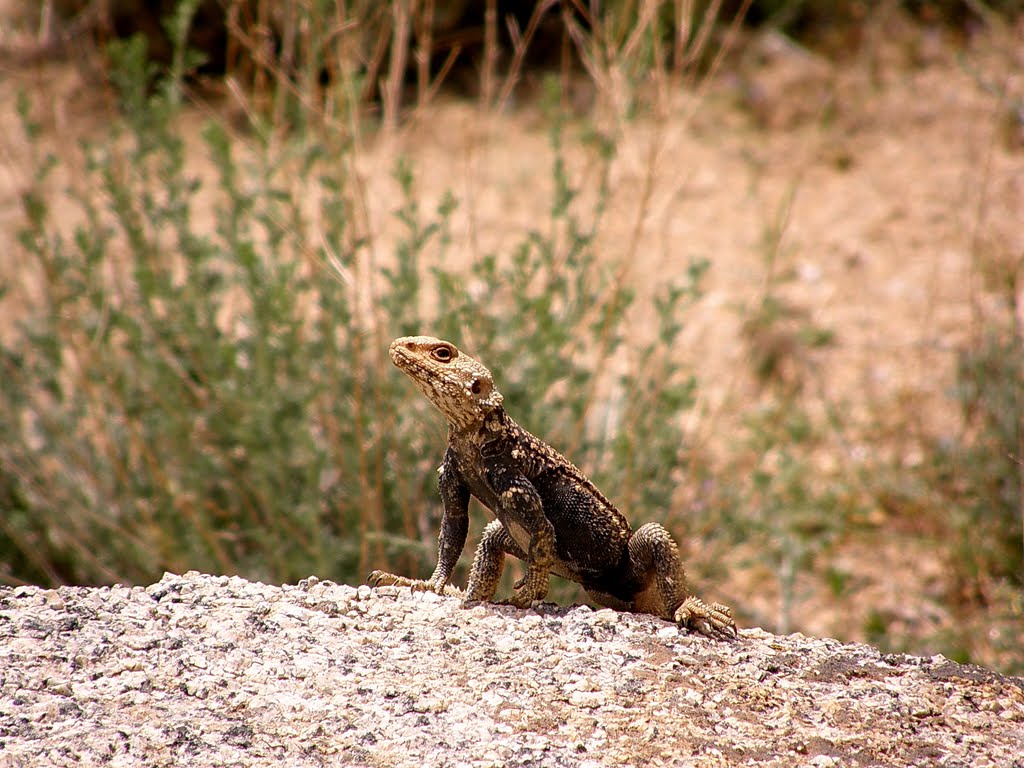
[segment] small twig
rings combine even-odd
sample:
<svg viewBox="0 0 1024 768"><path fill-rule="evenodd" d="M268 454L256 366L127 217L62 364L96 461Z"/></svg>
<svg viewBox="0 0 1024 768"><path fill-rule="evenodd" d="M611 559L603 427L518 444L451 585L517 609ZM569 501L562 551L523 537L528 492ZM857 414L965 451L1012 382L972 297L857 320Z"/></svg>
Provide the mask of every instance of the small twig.
<svg viewBox="0 0 1024 768"><path fill-rule="evenodd" d="M430 70L433 42L433 30L435 6L435 0L424 0L422 9L416 15L416 28L417 48L415 56L417 64L417 108L422 109L428 101L427 97L431 93Z"/></svg>
<svg viewBox="0 0 1024 768"><path fill-rule="evenodd" d="M484 19L484 60L481 78L481 104L487 107L491 106L493 102L495 73L498 53L497 30L497 0L487 0Z"/></svg>
<svg viewBox="0 0 1024 768"><path fill-rule="evenodd" d="M85 35L110 29L109 0L91 0L68 24L60 25L54 22L53 0L47 0L40 10L40 20L38 38L34 43L23 45L0 45L0 60L6 65L30 66L58 55L66 53L72 42Z"/></svg>
<svg viewBox="0 0 1024 768"><path fill-rule="evenodd" d="M512 62L502 87L498 100L496 109L500 112L504 110L519 79L525 54L539 26L540 21L550 8L555 4L556 0L545 0L535 6L527 25L525 32L520 35L518 29L510 21L509 26L514 48Z"/></svg>
<svg viewBox="0 0 1024 768"><path fill-rule="evenodd" d="M392 40L390 50L389 69L386 81L382 87L384 103L383 126L385 134L392 134L397 126L401 105L402 87L405 73L411 27L410 0L395 0L392 7L393 11Z"/></svg>

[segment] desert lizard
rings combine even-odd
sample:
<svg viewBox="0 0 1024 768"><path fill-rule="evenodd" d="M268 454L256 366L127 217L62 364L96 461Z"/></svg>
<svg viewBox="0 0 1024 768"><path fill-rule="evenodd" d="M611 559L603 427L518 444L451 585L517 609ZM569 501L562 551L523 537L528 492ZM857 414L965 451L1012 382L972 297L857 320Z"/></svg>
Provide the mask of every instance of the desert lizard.
<svg viewBox="0 0 1024 768"><path fill-rule="evenodd" d="M443 593L464 546L469 524L468 505L473 495L497 518L486 527L476 551L464 597L468 601L493 601L507 554L525 561L528 569L508 603L521 609L546 598L552 573L582 585L595 603L618 610L652 614L711 636L736 636L736 628L729 607L716 603L707 604L689 593L677 546L664 526L650 522L633 531L626 519L574 464L509 418L489 369L448 342L425 335L397 338L390 346L391 359L448 419L448 446L438 472L443 508L437 566L428 580L417 580L380 571L371 573L367 581L374 586L395 585Z"/></svg>

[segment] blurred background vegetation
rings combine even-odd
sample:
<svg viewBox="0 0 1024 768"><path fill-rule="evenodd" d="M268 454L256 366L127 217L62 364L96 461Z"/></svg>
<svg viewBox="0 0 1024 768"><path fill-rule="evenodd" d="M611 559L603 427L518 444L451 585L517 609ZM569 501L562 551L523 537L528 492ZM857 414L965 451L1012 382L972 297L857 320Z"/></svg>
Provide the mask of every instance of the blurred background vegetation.
<svg viewBox="0 0 1024 768"><path fill-rule="evenodd" d="M766 276L758 301L740 309L747 364L760 396L723 460L713 460L696 447L686 426L701 393L680 339L711 261L695 256L643 299L651 320L644 334L633 331L638 298L620 265L599 251L619 135L587 117L579 83L621 105L611 83L627 82L625 113L661 115L662 88L678 83L694 88L741 58L758 30L770 29L828 57L850 55L864 45L870 19L886 11L964 38L985 25L1014 23L1022 3L1004 2L565 2L169 0L56 0L25 4L20 19L34 32L3 50L6 67L92 51L97 87L109 89L117 112L107 134L76 147L76 166L46 141L32 92L18 100L19 123L31 150L32 178L21 193L18 275L0 281L0 297L30 274L32 297L0 335L0 580L9 583L148 583L168 571L195 569L281 583L311 574L357 584L373 567L426 576L432 567L439 508L433 476L445 439L440 419L386 360L391 337L424 331L455 340L490 365L514 417L583 466L634 521L660 520L701 540L692 567L712 584L745 562L728 554L743 541L773 570L782 604L774 629L792 630L797 573L810 573L838 595L852 586L830 559L853 529L884 537L893 519L910 518L955 573L957 612L1000 605L981 656L966 627L927 641L929 647L1019 672L1024 558L1024 255L997 251L984 258L987 301L978 301L969 342L952 351L962 428L955 440L918 428L927 456L909 468L896 453L822 473L818 456L851 430L841 407L816 393L817 357L843 330L821 327L787 299L780 253L786 210L765 228L763 252ZM365 180L360 169L366 143L412 121L440 95L467 100L492 117L528 100L540 109L551 155L545 217L524 231L515 247L461 264L450 255L455 215L472 201L423 194L419 167L401 152L393 156L390 257L383 259L367 221ZM887 617L873 614L859 631L886 648L907 647L887 634ZM198 108L204 123L191 144L183 127L185 113ZM187 157L198 150L210 159L209 175L190 172ZM1006 110L1013 131L1024 110L1012 102ZM558 585L555 597L581 599L570 585ZM893 517L872 523L876 508Z"/></svg>

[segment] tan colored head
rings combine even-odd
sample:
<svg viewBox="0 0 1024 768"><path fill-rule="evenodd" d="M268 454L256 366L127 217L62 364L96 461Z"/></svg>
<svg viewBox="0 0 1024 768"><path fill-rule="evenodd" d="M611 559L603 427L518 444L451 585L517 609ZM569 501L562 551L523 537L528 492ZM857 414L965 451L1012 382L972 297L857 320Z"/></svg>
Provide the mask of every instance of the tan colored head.
<svg viewBox="0 0 1024 768"><path fill-rule="evenodd" d="M389 352L393 363L414 381L416 385L456 428L466 428L481 424L489 413L502 405L503 397L495 388L492 374L483 364L460 352L454 344L437 338L425 336L409 336L393 340Z"/></svg>

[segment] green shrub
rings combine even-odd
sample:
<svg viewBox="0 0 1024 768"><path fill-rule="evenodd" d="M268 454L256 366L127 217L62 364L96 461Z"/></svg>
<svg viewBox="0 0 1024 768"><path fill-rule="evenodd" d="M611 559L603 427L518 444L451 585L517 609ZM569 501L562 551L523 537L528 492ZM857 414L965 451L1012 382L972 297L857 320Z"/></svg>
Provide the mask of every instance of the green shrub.
<svg viewBox="0 0 1024 768"><path fill-rule="evenodd" d="M370 276L377 288L372 307L358 277L369 265L370 245L352 212L360 181L350 173L352 143L301 131L283 140L258 127L242 150L222 121L210 120L201 137L218 178L213 182L188 175L185 145L178 131L180 74L156 79L139 38L109 47L124 115L110 140L82 147L85 174L57 213L46 194L60 157L39 157L36 185L24 195L25 222L19 241L41 280L45 301L22 318L17 335L0 348L5 384L0 395L0 560L7 579L46 582L148 582L165 570L197 569L285 582L311 573L354 583L374 567L429 573L438 505L433 470L443 450L442 420L389 364L385 350L392 336L422 331L445 336L477 353L495 372L514 416L595 471L596 480L624 490L623 502L667 506L671 474L681 461L682 433L675 417L691 405L692 378L658 350L671 346L704 267L696 263L686 281L657 298L660 338L631 351L640 366L614 380L605 363L623 350L625 315L634 298L595 257L592 238L604 214L612 141L590 142L590 153L605 170L602 191L593 205L582 205L562 145L574 138L551 106L554 192L549 219L525 234L508 259L489 253L462 276L441 266L450 240L448 218L461 202L449 193L433 210L423 210L412 165L399 159L394 173L401 200L394 214L402 232L393 261ZM196 222L198 210L213 213L213 229ZM617 398L609 404L597 383L605 383ZM26 130L36 132L23 101ZM74 231L61 230L71 209Z"/></svg>
<svg viewBox="0 0 1024 768"><path fill-rule="evenodd" d="M1007 579L1019 587L1024 586L1024 460L1024 341L1013 326L1015 313L1012 309L1002 324L991 321L958 354L956 396L963 409L966 429L960 441L937 441L934 446L938 472L936 486L943 490L951 504L953 525L961 551L957 560L965 570L965 577L972 583L992 579Z"/></svg>

